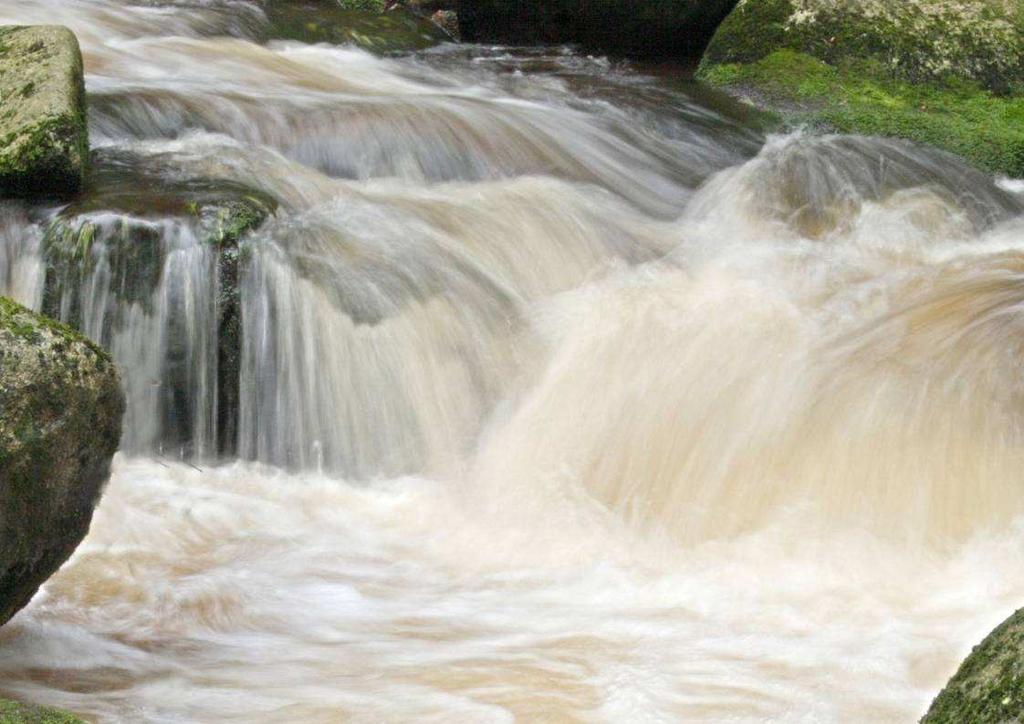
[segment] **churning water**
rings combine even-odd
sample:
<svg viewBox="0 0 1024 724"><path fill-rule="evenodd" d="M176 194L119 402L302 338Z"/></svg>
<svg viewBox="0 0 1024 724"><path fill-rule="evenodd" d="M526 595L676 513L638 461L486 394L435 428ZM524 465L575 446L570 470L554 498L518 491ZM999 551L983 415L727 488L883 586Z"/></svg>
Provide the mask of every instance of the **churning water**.
<svg viewBox="0 0 1024 724"><path fill-rule="evenodd" d="M405 57L376 57L355 48L276 41L261 4L236 0L0 0L0 23L65 22L79 34L85 54L96 181L86 200L68 206L0 208L0 290L66 319L109 347L121 365L129 400L123 447L88 539L27 609L0 631L0 694L57 705L102 721L209 722L462 721L914 721L981 635L1024 600L1024 198L945 155L893 142L845 137L760 138L694 86L565 51L445 46ZM192 184L272 198L277 213L239 248L237 402L227 436L218 314L229 285L195 215L169 204L160 189ZM74 220L80 254L57 265L47 244L54 219Z"/></svg>

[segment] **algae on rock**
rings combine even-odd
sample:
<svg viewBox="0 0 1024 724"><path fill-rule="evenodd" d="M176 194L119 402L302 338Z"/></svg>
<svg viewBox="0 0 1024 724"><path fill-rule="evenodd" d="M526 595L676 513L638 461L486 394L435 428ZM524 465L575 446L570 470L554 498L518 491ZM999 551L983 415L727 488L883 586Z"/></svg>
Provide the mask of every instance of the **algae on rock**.
<svg viewBox="0 0 1024 724"><path fill-rule="evenodd" d="M884 3L879 0L744 0L720 27L700 67L699 78L775 115L778 128L810 126L830 131L901 138L931 145L957 154L985 170L1019 176L1024 172L1024 96L1015 95L1024 76L1024 18L1020 4L1001 0L916 0L906 3Z"/></svg>
<svg viewBox="0 0 1024 724"><path fill-rule="evenodd" d="M804 53L835 66L848 61L873 60L891 78L920 82L950 79L970 80L989 90L1008 92L1024 80L1024 6L1013 0L909 0L901 3L888 0L743 0L722 24L704 55L706 63L753 63L782 48Z"/></svg>
<svg viewBox="0 0 1024 724"><path fill-rule="evenodd" d="M88 163L88 139L85 115L85 99L82 58L77 39L71 31L61 26L0 27L0 196L65 195L73 193L81 187Z"/></svg>
<svg viewBox="0 0 1024 724"><path fill-rule="evenodd" d="M1018 611L999 626L974 649L945 688L937 697L922 720L922 724L998 724L1024 721L1024 609Z"/></svg>
<svg viewBox="0 0 1024 724"><path fill-rule="evenodd" d="M88 532L94 506L109 475L111 459L118 446L125 402L114 365L104 350L66 326L33 313L9 299L0 296L0 625L30 601L41 584L68 558Z"/></svg>

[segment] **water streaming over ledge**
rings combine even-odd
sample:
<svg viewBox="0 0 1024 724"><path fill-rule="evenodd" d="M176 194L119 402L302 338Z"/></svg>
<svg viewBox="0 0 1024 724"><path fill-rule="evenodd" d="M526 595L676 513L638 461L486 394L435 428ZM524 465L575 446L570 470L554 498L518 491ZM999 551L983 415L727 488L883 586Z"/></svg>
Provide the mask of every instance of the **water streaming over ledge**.
<svg viewBox="0 0 1024 724"><path fill-rule="evenodd" d="M95 186L71 206L0 206L0 291L65 319L108 346L122 366L129 402L122 452L88 540L37 599L0 632L0 693L64 707L102 721L914 721L972 644L1023 600L1021 526L1024 449L1024 197L945 155L886 140L802 135L763 139L698 87L567 50L447 47L382 58L354 48L273 40L261 3L236 0L27 0L0 4L0 23L65 22L79 34L86 58ZM231 250L209 244L208 198L265 201L273 215ZM225 339L225 308L239 311L238 335Z"/></svg>

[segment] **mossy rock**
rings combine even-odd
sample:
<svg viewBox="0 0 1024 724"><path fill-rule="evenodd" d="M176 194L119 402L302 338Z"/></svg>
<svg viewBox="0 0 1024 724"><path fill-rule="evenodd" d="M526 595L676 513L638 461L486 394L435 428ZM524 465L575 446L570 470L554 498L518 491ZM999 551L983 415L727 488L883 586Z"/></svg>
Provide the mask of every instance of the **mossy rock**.
<svg viewBox="0 0 1024 724"><path fill-rule="evenodd" d="M775 116L767 130L785 130L806 126L834 132L904 138L955 153L984 170L1015 176L1024 175L1024 3L1014 0L910 0L901 3L884 0L743 0L720 27L701 64L697 77Z"/></svg>
<svg viewBox="0 0 1024 724"><path fill-rule="evenodd" d="M0 698L0 724L84 724L83 720L71 714L55 709L24 704Z"/></svg>
<svg viewBox="0 0 1024 724"><path fill-rule="evenodd" d="M974 649L942 692L937 696L928 712L922 720L923 724L1001 724L1024 721L1024 608L1015 613L998 627Z"/></svg>
<svg viewBox="0 0 1024 724"><path fill-rule="evenodd" d="M983 170L1018 177L1024 175L1024 97L1002 97L969 81L949 80L931 83L915 83L891 78L871 60L834 66L805 53L782 49L754 62L704 66L700 78L771 114L765 130L782 130L807 126L825 131L902 138L950 151Z"/></svg>
<svg viewBox="0 0 1024 724"><path fill-rule="evenodd" d="M44 248L48 266L43 311L51 316L74 320L75 310L61 312L60 299L65 289L78 286L82 273L89 269L96 249L103 246L114 277L120 281L116 292L121 300L145 304L160 281L166 250L163 246L163 224L169 221L192 226L204 242L224 251L234 249L245 234L257 228L277 210L277 201L265 193L234 182L216 179L178 177L171 168L163 167L159 158L139 157L130 153L106 150L97 154L88 184L79 197L59 210L49 222L44 239Z"/></svg>
<svg viewBox="0 0 1024 724"><path fill-rule="evenodd" d="M68 195L77 191L82 185L88 162L88 149L82 57L76 37L66 28L58 26L0 27L0 196Z"/></svg>
<svg viewBox="0 0 1024 724"><path fill-rule="evenodd" d="M269 23L265 32L265 40L294 40L306 43L326 43L338 45L354 45L376 53L398 53L425 49L449 40L449 35L432 22L416 13L400 8L383 12L383 2L378 0L348 0L341 2L306 0L280 0L269 5L266 10Z"/></svg>
<svg viewBox="0 0 1024 724"><path fill-rule="evenodd" d="M575 43L594 51L641 58L669 58L688 61L698 61L718 26L736 4L737 0L459 0L457 9L462 37L471 42L495 42L520 45Z"/></svg>
<svg viewBox="0 0 1024 724"><path fill-rule="evenodd" d="M94 506L109 475L111 459L118 446L125 403L116 369L105 351L70 328L28 310L9 299L0 296L0 625L30 601L39 586L65 562L88 531Z"/></svg>
<svg viewBox="0 0 1024 724"><path fill-rule="evenodd" d="M1006 93L1019 87L1024 80L1024 5L1016 0L906 0L900 3L889 0L742 0L734 11L721 25L705 54L705 64L753 63L783 48L800 52L836 66L872 60L887 77L916 82L932 82L952 79L969 80L989 90Z"/></svg>

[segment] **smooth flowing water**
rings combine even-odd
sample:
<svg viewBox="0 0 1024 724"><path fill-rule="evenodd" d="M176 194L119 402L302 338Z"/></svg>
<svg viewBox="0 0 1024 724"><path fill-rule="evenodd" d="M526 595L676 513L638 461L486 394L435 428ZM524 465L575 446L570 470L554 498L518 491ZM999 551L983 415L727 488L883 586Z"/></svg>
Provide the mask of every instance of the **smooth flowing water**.
<svg viewBox="0 0 1024 724"><path fill-rule="evenodd" d="M86 59L95 186L71 206L0 206L0 290L73 323L110 348L120 364L129 401L123 446L88 539L28 608L0 631L0 694L61 706L100 721L209 722L462 721L915 721L977 639L1024 601L1024 200L1016 183L991 179L942 154L884 140L803 135L763 139L699 86L562 49L517 50L450 45L388 58L347 47L276 40L266 5L238 0L0 0L0 23L63 22L78 32ZM228 278L194 208L169 199L182 184L273 199L277 213L240 245L237 280ZM238 295L237 407L226 409L220 316L229 291ZM51 249L55 219L79 234L71 261Z"/></svg>

